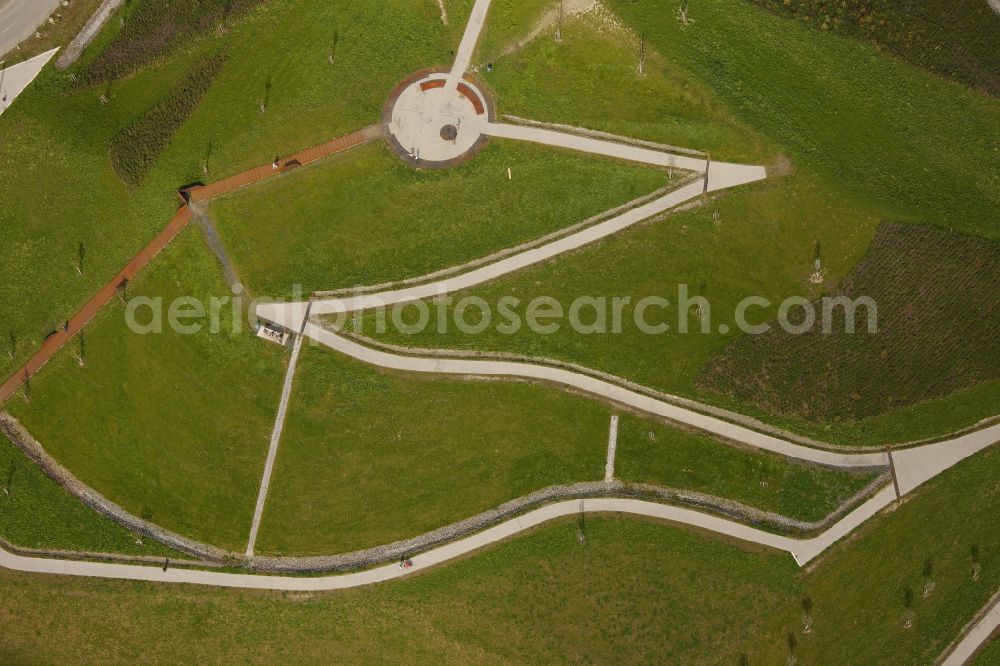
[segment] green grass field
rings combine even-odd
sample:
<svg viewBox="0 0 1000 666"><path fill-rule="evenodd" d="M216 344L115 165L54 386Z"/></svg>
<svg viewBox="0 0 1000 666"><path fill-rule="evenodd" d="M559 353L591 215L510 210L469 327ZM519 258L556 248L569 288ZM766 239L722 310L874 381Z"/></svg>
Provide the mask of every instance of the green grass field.
<svg viewBox="0 0 1000 666"><path fill-rule="evenodd" d="M562 41L556 44L551 33L496 61L493 73L481 71L477 75L495 91L499 112L547 122L567 124L711 152L716 159L767 162L778 152L755 131L733 114L712 90L673 59L650 49L645 64L645 75L638 77L636 69L639 38L635 33L609 23L606 10L565 20Z"/></svg>
<svg viewBox="0 0 1000 666"><path fill-rule="evenodd" d="M384 375L323 348L306 348L301 359L257 548L260 553L302 555L346 552L415 536L471 516L550 485L603 479L609 410L582 397L568 398L543 387L520 384L467 382Z"/></svg>
<svg viewBox="0 0 1000 666"><path fill-rule="evenodd" d="M806 571L798 570L787 555L735 545L713 536L636 519L588 516L585 521L586 545L576 543L577 520L559 521L465 559L404 581L334 593L272 593L23 575L0 570L5 634L2 657L14 662L82 660L132 664L138 659L168 662L218 660L264 663L287 657L293 644L297 662L322 661L337 653L339 659L417 660L450 663L533 663L563 661L735 664L744 653L752 664L783 663L788 655L787 632L796 633L798 663L856 664L861 654L867 663L931 663L1000 585L1000 542L993 517L1000 508L1000 492L985 492L1000 469L1000 451L991 450L945 474L897 509L865 527ZM912 630L904 629L903 589L917 589ZM935 590L928 599L922 597L924 559L933 558ZM801 634L801 598L812 598L813 632ZM970 547L980 549L981 579L972 581Z"/></svg>
<svg viewBox="0 0 1000 666"><path fill-rule="evenodd" d="M7 542L24 548L111 554L159 556L176 557L175 552L150 539L139 539L137 535L92 511L46 475L5 437L0 436L0 536Z"/></svg>
<svg viewBox="0 0 1000 666"><path fill-rule="evenodd" d="M197 38L126 80L71 92L71 80L115 37L119 23L115 16L75 68L67 74L48 69L0 120L0 178L17 197L8 197L0 209L0 258L7 277L0 279L0 373L13 372L40 344L45 336L80 307L168 222L177 203L176 189L194 181L219 179L376 122L389 91L412 70L448 63L457 42L449 31L442 30L436 4L392 0L381 5L275 0L230 26L224 37L215 32ZM191 67L224 44L231 59L199 107L161 155L141 187L131 192L116 178L108 156L108 144L116 134L146 113ZM261 114L257 105L271 79L267 113ZM84 246L83 275L78 274L80 246ZM462 21L460 8L455 9L455 20Z"/></svg>
<svg viewBox="0 0 1000 666"><path fill-rule="evenodd" d="M567 227L668 185L666 171L521 143L493 141L472 163L445 171L419 171L409 168L380 143L361 147L328 162L214 202L210 210L243 278L252 289L269 296L285 296L298 284L306 293L403 279L458 265Z"/></svg>
<svg viewBox="0 0 1000 666"><path fill-rule="evenodd" d="M700 387L721 392L778 414L791 414L819 422L861 419L940 398L981 384L1000 382L1000 305L996 287L1000 282L1000 244L927 226L885 224L880 227L867 255L830 295L852 299L867 298L877 306L877 314L861 308L848 320L843 310L838 310L827 324L799 336L776 327L762 335L743 336L707 362L697 380ZM824 304L814 301L815 312L822 318ZM876 315L875 331L869 329L869 316ZM800 309L795 324L803 321Z"/></svg>
<svg viewBox="0 0 1000 666"><path fill-rule="evenodd" d="M761 509L804 521L820 521L874 480L876 474L854 473L797 462L778 456L723 444L710 438L681 431L675 428L626 414L620 422L616 461L616 477L626 481L697 491L727 498Z"/></svg>
<svg viewBox="0 0 1000 666"><path fill-rule="evenodd" d="M137 335L127 327L122 303L116 298L84 332L84 367L78 366L79 338L61 352L30 383L30 403L17 396L6 406L55 458L86 483L132 513L190 537L226 548L241 549L248 533L282 381L287 351L254 338L248 326L233 334L231 308L221 308L221 332L185 335L172 331L165 313L163 334ZM165 311L176 296L195 296L208 307L209 299L229 294L197 228L187 229L129 288L129 299L145 296L163 299ZM149 309L141 308L136 319L149 322Z"/></svg>
<svg viewBox="0 0 1000 666"><path fill-rule="evenodd" d="M692 295L705 295L713 305L713 323L731 326L735 305L746 296L763 296L776 303L791 295L814 298L823 292L808 282L818 243L829 288L849 272L866 251L879 221L889 219L935 224L994 238L997 227L1000 157L985 139L1000 119L997 102L879 54L869 46L816 31L745 4L701 3L695 10L697 22L687 28L661 17L673 15L665 3L610 3L631 26L649 26L648 42L672 68L711 85L721 109L728 107L739 120L759 128L769 146L792 157L793 176L733 192L699 211L687 212L651 226L630 230L603 243L471 291L491 302L510 294L526 301L538 295L552 295L567 304L579 295L677 296L677 284L687 284ZM939 403L928 403L880 417L818 426L800 419L777 416L696 388L693 382L710 357L734 338L714 330L707 334L651 336L638 333L584 338L570 331L542 337L527 331L510 337L490 331L469 339L453 329L446 335L390 336L394 343L417 346L506 350L567 360L613 373L650 386L753 414L808 435L849 444L876 444L946 434L998 413L996 383L981 385ZM584 78L573 90L616 89L636 75L625 68L625 53L618 68L575 68L545 54L574 46L542 41L512 57L526 62L506 70L500 61L494 76L507 72L521 83L512 95L527 115L537 115L549 103L548 86L539 85L543 76ZM639 114L628 123L618 119L610 130L625 131L630 125L644 138L663 138L668 123L643 105L617 105ZM586 124L587 119L551 112L545 119ZM760 322L775 317L777 307L760 311ZM491 82L504 99L504 86L497 80ZM907 129L915 123L926 129L916 134ZM864 82L849 72L865 72Z"/></svg>
<svg viewBox="0 0 1000 666"><path fill-rule="evenodd" d="M477 514L511 500L552 485L604 479L610 409L588 399L529 384L463 382L459 380L383 374L327 350L306 348L301 359L257 548L260 553L290 555L331 554L373 546L418 535ZM687 434L627 415L620 426L618 479L718 494L766 510L809 521L822 519L871 480L872 476L801 465L770 455L735 449L710 439Z"/></svg>
<svg viewBox="0 0 1000 666"><path fill-rule="evenodd" d="M0 663L256 662L407 661L446 663L650 662L696 664L785 663L791 650L801 664L931 663L1000 586L1000 449L993 447L938 477L800 571L788 555L653 521L606 516L556 522L405 581L329 594L259 592L22 574L0 569ZM734 304L746 295L818 297L855 267L887 218L1000 240L1000 104L988 97L907 64L874 46L776 16L748 2L701 0L692 4L690 26L675 20L676 0L604 0L620 21L603 12L566 24L562 43L546 35L480 73L505 112L710 150L715 157L781 165L791 172L474 290L492 303L501 296L675 296L679 282L712 300L714 322L731 324ZM204 34L126 80L73 92L70 76L48 70L0 121L0 175L10 196L0 208L0 374L16 367L165 224L175 208L178 185L221 177L375 122L387 92L412 69L450 63L473 0L446 0L452 23L443 29L436 2L331 3L320 0L270 0L222 33ZM257 549L264 554L329 554L412 536L553 483L602 479L610 406L532 384L465 382L381 373L319 349L306 348L302 358ZM139 336L126 331L118 299L32 381L28 392L5 405L67 468L126 509L187 536L242 551L248 531L288 352L243 333ZM283 295L295 282L324 289L417 275L544 234L656 186L657 172L496 142L472 163L450 173L410 173L378 147L367 147L212 206L230 251L253 289ZM386 336L404 345L514 351L572 361L742 412L827 441L871 445L946 433L1000 412L1000 380L865 419L821 424L769 413L697 387L700 369L734 338L725 334L581 336L575 333L461 336ZM619 444L618 477L716 494L806 520L818 519L868 479L794 464L625 415ZM0 536L25 546L168 555L87 511L0 439ZM111 138L147 113L188 71L225 43L231 60L200 105L133 192L116 178L106 151ZM129 287L129 296L227 296L216 262L191 228ZM496 20L476 58L484 58L525 33L548 3L497 1ZM117 16L72 73L79 74L119 32ZM821 246L826 286L809 284L816 245ZM951 66L948 54L927 54L918 41L904 44L909 53ZM803 596L812 600L812 633L801 633ZM648 50L645 76L635 73L640 33ZM494 212L480 223L469 215L477 206ZM424 199L416 214L405 205L414 194ZM979 661L997 661L996 644ZM911 595L912 628L903 628Z"/></svg>

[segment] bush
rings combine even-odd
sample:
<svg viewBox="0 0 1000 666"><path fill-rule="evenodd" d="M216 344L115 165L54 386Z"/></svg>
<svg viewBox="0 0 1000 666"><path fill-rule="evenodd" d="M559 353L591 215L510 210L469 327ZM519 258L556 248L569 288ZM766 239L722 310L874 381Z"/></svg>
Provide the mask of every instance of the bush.
<svg viewBox="0 0 1000 666"><path fill-rule="evenodd" d="M194 111L220 71L226 60L225 54L221 52L193 70L163 99L134 124L120 132L112 141L109 149L112 166L120 178L129 185L138 186L175 133Z"/></svg>
<svg viewBox="0 0 1000 666"><path fill-rule="evenodd" d="M245 11L264 0L128 0L124 11L122 29L102 53L93 60L79 76L78 83L82 86L94 85L111 81L127 76L171 51L183 38L209 30L224 24L232 16Z"/></svg>

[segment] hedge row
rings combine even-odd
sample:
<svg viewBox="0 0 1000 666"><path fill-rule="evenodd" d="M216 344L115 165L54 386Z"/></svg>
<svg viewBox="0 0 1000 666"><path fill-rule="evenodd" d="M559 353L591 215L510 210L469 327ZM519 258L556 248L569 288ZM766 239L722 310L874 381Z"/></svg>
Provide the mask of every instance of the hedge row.
<svg viewBox="0 0 1000 666"><path fill-rule="evenodd" d="M128 0L122 15L123 26L120 32L102 52L79 74L78 85L86 86L109 82L129 75L171 51L185 37L217 28L233 16L248 9L264 0Z"/></svg>
<svg viewBox="0 0 1000 666"><path fill-rule="evenodd" d="M226 60L225 54L221 52L188 74L182 82L132 126L126 128L113 138L109 149L112 165L119 177L127 184L137 187L176 132L194 111L220 71Z"/></svg>
<svg viewBox="0 0 1000 666"><path fill-rule="evenodd" d="M877 303L878 334L867 333L867 309L859 307L855 314L855 334L846 333L844 310L836 308L830 335L821 332L822 304L813 302L818 319L813 331L796 336L776 326L767 334L742 336L710 360L696 382L701 387L722 393L777 414L791 414L819 421L858 419L940 397L1000 376L1000 243L977 237L962 235L931 226L882 224L868 253L831 296L870 297Z"/></svg>
<svg viewBox="0 0 1000 666"><path fill-rule="evenodd" d="M750 0L777 14L796 18L820 29L867 41L896 55L912 64L994 96L1000 95L1000 20L986 0Z"/></svg>

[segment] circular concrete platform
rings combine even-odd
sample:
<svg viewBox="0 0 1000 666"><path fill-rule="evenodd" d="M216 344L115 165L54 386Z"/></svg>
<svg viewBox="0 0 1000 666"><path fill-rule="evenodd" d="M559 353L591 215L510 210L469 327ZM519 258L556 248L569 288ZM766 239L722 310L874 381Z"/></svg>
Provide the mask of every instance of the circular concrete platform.
<svg viewBox="0 0 1000 666"><path fill-rule="evenodd" d="M398 86L389 99L383 112L383 124L386 136L393 150L401 159L418 168L446 168L470 160L485 144L488 138L483 132L484 126L495 118L492 101L476 83L467 78L452 79L447 71L425 70L413 75Z"/></svg>

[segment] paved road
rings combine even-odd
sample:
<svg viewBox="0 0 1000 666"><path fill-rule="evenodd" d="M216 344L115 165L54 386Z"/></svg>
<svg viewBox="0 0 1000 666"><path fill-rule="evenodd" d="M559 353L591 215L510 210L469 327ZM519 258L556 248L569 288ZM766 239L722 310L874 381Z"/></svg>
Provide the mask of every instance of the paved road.
<svg viewBox="0 0 1000 666"><path fill-rule="evenodd" d="M24 40L34 34L38 26L42 25L61 3L61 0L0 0L0 59Z"/></svg>

